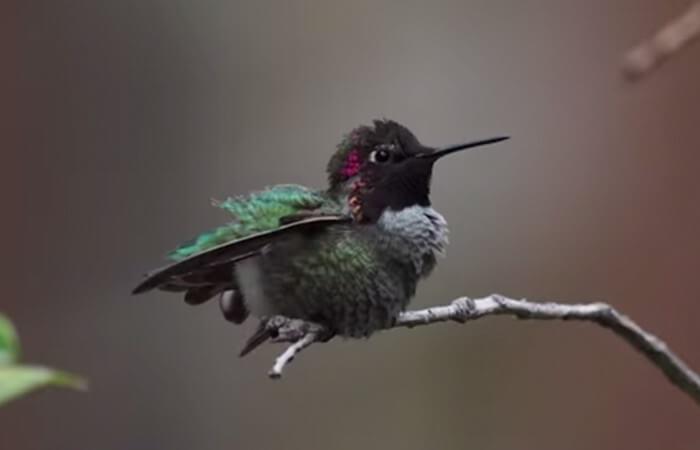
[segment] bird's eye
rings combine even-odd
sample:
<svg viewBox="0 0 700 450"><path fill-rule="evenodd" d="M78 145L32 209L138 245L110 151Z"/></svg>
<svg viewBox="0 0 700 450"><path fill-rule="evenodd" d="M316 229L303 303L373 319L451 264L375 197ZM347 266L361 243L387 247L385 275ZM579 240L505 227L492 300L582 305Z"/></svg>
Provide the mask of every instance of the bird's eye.
<svg viewBox="0 0 700 450"><path fill-rule="evenodd" d="M388 150L384 149L373 150L370 155L369 160L374 163L384 163L388 162L391 158L391 154Z"/></svg>

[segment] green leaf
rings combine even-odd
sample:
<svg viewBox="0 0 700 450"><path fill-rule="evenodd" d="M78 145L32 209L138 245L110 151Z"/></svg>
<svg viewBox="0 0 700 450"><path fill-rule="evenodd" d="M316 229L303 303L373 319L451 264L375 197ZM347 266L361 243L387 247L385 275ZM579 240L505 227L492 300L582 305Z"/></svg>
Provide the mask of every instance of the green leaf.
<svg viewBox="0 0 700 450"><path fill-rule="evenodd" d="M40 388L51 386L79 389L86 389L86 383L83 379L74 375L40 366L20 365L15 364L19 357L20 349L19 340L15 328L6 316L0 313L0 406L11 400Z"/></svg>
<svg viewBox="0 0 700 450"><path fill-rule="evenodd" d="M41 388L51 386L64 387L82 390L86 390L86 382L81 378L77 376L43 367L37 366L15 365L8 365L4 366L0 366L0 406L7 402L20 396Z"/></svg>
<svg viewBox="0 0 700 450"><path fill-rule="evenodd" d="M19 356L20 349L19 340L14 327L8 318L0 312L0 366L16 362Z"/></svg>

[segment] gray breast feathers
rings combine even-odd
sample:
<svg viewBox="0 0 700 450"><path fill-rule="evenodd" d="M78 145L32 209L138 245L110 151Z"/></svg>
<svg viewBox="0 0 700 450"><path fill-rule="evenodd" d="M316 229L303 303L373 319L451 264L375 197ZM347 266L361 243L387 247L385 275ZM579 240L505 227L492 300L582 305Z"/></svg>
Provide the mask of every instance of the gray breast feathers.
<svg viewBox="0 0 700 450"><path fill-rule="evenodd" d="M419 276L426 276L434 267L437 255L443 256L448 242L448 232L447 223L442 215L430 207L418 206L417 205L396 211L388 209L383 212L377 224L378 228L384 236L382 240L387 249L400 258L411 262Z"/></svg>

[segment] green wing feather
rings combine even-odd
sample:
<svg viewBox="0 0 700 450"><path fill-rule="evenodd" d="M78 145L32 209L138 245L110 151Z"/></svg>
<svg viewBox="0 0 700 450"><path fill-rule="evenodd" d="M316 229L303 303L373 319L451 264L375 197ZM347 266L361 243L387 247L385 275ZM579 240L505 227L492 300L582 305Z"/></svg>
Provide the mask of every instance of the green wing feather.
<svg viewBox="0 0 700 450"><path fill-rule="evenodd" d="M322 209L328 212L338 212L339 208L325 193L309 189L303 186L287 184L274 186L261 191L254 192L248 195L230 198L222 202L217 202L213 204L232 215L234 220L227 224L204 233L175 249L167 256L174 261L179 261L227 242L243 238L258 233L272 230L280 226L280 219L301 212Z"/></svg>

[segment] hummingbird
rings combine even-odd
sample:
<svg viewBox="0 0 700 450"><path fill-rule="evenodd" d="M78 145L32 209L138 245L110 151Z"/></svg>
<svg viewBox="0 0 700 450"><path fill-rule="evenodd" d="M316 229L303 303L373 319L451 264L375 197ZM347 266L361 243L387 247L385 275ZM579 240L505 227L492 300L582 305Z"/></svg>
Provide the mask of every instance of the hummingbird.
<svg viewBox="0 0 700 450"><path fill-rule="evenodd" d="M277 185L246 195L229 198L214 204L232 217L230 222L200 235L169 253L172 264L153 271L133 290L134 295L154 289L184 294L185 303L196 305L217 297L224 318L239 325L252 315L260 320L258 329L242 349L241 357L272 336L265 326L270 317L281 316L316 323L334 335L353 338L367 337L379 330L390 327L415 294L418 281L431 273L449 241L446 219L432 207L429 196L433 166L442 157L467 149L503 141L509 137L497 137L439 148L422 145L408 128L392 120L382 119L354 129L343 137L327 164L328 187L318 190L292 184Z"/></svg>

